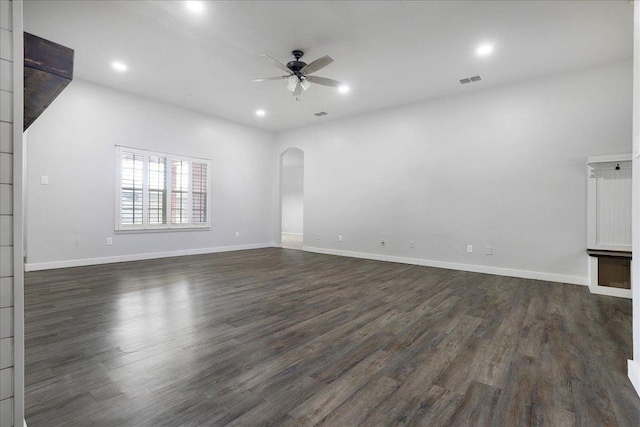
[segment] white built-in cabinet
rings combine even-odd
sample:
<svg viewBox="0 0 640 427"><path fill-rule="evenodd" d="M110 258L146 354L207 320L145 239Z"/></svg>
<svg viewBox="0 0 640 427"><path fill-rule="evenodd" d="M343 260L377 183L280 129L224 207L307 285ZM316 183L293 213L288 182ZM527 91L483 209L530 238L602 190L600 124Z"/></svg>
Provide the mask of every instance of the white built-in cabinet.
<svg viewBox="0 0 640 427"><path fill-rule="evenodd" d="M601 270L605 268L620 271L630 265L631 255L631 242L632 158L630 154L589 157L587 161L588 185L587 234L587 251L589 255L589 276L590 288L592 292L601 294L631 298L631 290L622 288L622 279L619 287L614 283L603 287ZM628 278L625 284L628 285Z"/></svg>

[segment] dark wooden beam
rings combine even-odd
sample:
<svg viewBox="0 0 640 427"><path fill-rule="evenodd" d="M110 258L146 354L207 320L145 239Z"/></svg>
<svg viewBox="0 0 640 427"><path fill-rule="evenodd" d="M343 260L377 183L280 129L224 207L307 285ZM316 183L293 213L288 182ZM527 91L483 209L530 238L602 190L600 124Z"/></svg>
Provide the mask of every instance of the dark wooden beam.
<svg viewBox="0 0 640 427"><path fill-rule="evenodd" d="M73 79L74 50L31 34L24 32L24 131L32 124Z"/></svg>

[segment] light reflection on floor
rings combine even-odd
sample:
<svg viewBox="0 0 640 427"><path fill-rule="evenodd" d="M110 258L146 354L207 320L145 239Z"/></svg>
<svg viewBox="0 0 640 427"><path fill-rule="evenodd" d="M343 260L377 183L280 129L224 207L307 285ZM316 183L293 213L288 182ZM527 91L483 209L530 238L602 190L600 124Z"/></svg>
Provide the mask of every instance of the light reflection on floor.
<svg viewBox="0 0 640 427"><path fill-rule="evenodd" d="M113 336L113 340L119 344L120 349L124 352L135 351L141 346L148 346L149 341L162 343L165 338L177 330L192 328L195 324L192 311L192 300L189 296L190 286L188 282L182 281L166 287L155 287L124 293L118 299L116 304L118 321L109 331Z"/></svg>
<svg viewBox="0 0 640 427"><path fill-rule="evenodd" d="M303 236L301 235L288 234L282 233L282 248L290 249L303 250Z"/></svg>

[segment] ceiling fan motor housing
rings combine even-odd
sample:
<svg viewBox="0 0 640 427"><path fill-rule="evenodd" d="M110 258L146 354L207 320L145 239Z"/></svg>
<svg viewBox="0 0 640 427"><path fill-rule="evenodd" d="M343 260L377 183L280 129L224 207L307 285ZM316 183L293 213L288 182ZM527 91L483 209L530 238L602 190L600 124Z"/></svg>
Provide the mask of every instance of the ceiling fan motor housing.
<svg viewBox="0 0 640 427"><path fill-rule="evenodd" d="M300 61L300 59L304 54L304 52L300 50L293 50L292 55L294 56L295 60L287 63L287 67L299 78L303 77L299 71L307 65L305 62Z"/></svg>
<svg viewBox="0 0 640 427"><path fill-rule="evenodd" d="M291 61L287 63L287 67L293 72L297 75L301 69L307 65L305 62L299 61Z"/></svg>

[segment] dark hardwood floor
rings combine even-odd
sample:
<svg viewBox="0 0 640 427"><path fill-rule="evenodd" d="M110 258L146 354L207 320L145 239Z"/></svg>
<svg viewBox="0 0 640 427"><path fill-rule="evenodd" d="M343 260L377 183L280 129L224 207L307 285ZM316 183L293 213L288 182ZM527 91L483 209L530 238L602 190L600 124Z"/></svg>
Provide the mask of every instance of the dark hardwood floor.
<svg viewBox="0 0 640 427"><path fill-rule="evenodd" d="M640 401L626 376L626 364L631 355L631 301L591 295L586 287L316 254L276 248L36 272L26 274L26 417L29 427L78 426L314 426L531 426L640 426Z"/></svg>

